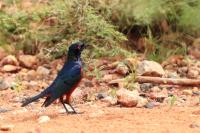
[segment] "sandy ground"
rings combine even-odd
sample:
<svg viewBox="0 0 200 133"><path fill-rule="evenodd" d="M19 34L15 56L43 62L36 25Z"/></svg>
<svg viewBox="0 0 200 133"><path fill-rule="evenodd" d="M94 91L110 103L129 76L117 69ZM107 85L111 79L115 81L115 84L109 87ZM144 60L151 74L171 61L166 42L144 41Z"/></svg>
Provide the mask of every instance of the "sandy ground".
<svg viewBox="0 0 200 133"><path fill-rule="evenodd" d="M15 126L11 130L5 132L20 133L113 133L111 132L120 133L200 133L200 127L191 127L191 124L195 125L200 123L200 106L183 107L179 107L175 106L171 108L168 106L164 106L156 107L152 109L140 108L125 108L113 106L111 108L104 103L99 101L76 105L76 109L80 112L84 112L82 114L72 115L64 113L63 107L59 104L53 105L43 110L40 106L42 100L25 108L19 107L18 103L12 104L14 105L9 104L12 110L4 113L0 113L0 125L8 125L10 124ZM45 115L50 117L49 121L42 123L38 123L38 117ZM4 102L3 106L6 107L6 102L1 99L0 103ZM1 133L6 131L0 131Z"/></svg>

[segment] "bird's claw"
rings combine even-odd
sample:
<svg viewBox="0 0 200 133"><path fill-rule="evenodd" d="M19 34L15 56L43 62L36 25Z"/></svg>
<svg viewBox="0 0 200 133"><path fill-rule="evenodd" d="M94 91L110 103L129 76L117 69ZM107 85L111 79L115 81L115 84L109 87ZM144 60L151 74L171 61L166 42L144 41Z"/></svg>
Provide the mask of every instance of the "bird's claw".
<svg viewBox="0 0 200 133"><path fill-rule="evenodd" d="M76 114L83 114L85 112L79 112L74 111L70 112L66 112L69 114L75 115Z"/></svg>
<svg viewBox="0 0 200 133"><path fill-rule="evenodd" d="M72 111L74 112L68 112L68 114L77 114L79 113Z"/></svg>

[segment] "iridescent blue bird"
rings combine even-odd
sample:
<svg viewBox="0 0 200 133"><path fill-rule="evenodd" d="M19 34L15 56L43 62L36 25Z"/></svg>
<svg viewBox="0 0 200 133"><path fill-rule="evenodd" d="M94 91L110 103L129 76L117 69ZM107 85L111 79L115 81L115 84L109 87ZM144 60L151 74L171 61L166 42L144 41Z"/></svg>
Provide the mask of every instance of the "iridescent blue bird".
<svg viewBox="0 0 200 133"><path fill-rule="evenodd" d="M29 104L30 103L35 101L41 98L46 97L46 99L43 104L42 106L47 107L53 102L57 99L59 99L63 105L67 113L77 113L70 103L70 97L73 91L75 90L82 78L82 70L81 53L85 47L85 44L82 42L76 42L71 45L68 50L68 54L67 59L63 67L55 79L50 86L43 91L37 95L33 97L29 98L24 101L23 101L21 106L23 107ZM74 112L69 112L69 110L67 109L65 104L68 104L71 108L73 111ZM64 99L64 96L66 96L66 99Z"/></svg>

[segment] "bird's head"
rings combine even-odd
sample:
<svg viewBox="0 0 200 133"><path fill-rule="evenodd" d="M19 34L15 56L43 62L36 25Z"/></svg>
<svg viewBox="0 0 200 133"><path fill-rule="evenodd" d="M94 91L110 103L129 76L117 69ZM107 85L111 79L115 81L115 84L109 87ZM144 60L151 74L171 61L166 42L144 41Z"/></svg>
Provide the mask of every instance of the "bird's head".
<svg viewBox="0 0 200 133"><path fill-rule="evenodd" d="M83 42L79 41L78 42L72 43L69 48L68 53L68 57L70 57L75 58L73 57L79 58L81 54L81 53L86 46Z"/></svg>

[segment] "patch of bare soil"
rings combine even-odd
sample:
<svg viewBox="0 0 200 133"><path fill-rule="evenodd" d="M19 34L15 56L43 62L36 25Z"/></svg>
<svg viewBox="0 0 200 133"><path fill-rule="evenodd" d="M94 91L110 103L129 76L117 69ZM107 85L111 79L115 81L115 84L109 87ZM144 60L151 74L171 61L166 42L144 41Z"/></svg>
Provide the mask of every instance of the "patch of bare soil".
<svg viewBox="0 0 200 133"><path fill-rule="evenodd" d="M69 132L74 133L89 133L100 132L108 133L112 132L119 133L132 133L130 132L146 133L200 133L200 127L196 124L200 124L200 110L199 106L183 107L179 107L175 106L170 108L169 106L164 106L156 107L152 109L140 108L124 108L115 106L109 107L104 103L98 101L89 103L81 104L75 106L78 111L83 113L82 114L72 115L64 113L63 111L62 105L59 104L53 105L45 109L41 109L40 105L42 101L38 103L32 104L26 108L18 107L18 105L10 105L11 111L0 113L0 126L7 125L13 125L13 127L7 132L18 133L65 133ZM44 115L49 116L50 120L46 122L42 123L38 122L39 117ZM1 104L5 107L8 102L1 100Z"/></svg>

